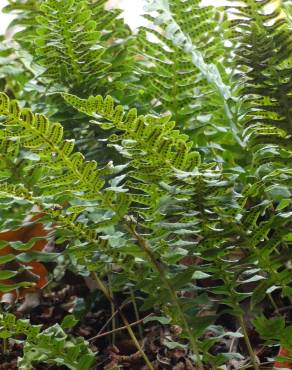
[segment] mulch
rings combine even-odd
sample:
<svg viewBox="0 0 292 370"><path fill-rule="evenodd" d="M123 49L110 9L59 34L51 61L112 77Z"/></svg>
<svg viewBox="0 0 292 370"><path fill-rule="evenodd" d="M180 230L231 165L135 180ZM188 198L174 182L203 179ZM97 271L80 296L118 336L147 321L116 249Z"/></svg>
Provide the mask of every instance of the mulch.
<svg viewBox="0 0 292 370"><path fill-rule="evenodd" d="M28 314L20 314L15 306L15 314L19 317L30 318L31 324L42 324L46 328L57 323L61 323L64 317L73 312L81 317L80 321L69 333L75 336L81 336L88 340L91 348L96 354L96 362L92 369L107 370L114 368L128 370L147 370L145 363L125 330L118 331L114 334L110 333L112 328L110 319L111 315L111 306L100 292L91 292L82 278L77 277L70 273L66 273L64 277L49 291L44 291L42 296L41 303ZM139 331L143 330L143 336L139 336L138 325L132 327L156 370L197 370L191 359L187 347L183 341L179 339L180 328L169 325L162 325L154 320L141 326ZM228 369L238 369L247 364L248 358L247 351L242 340L223 339L209 350L213 356L226 352L240 352L243 356L244 360L233 360L229 361ZM1 345L0 352L0 370L12 370L17 369L17 357L22 356L22 346L12 340L9 344L9 349L4 355ZM272 369L272 363L267 363L267 358L275 356L277 349L262 347L255 333L251 332L250 334L259 359L263 364L262 369ZM32 370L64 370L68 367L38 363ZM123 310L130 323L137 320L132 305L128 304ZM237 326L233 319L222 316L218 324L224 325L226 321L226 330L230 330L230 326ZM168 348L164 341L176 341L182 344L181 348ZM116 327L124 326L116 314ZM117 295L116 299L122 304L126 297ZM108 320L110 325L103 326ZM208 366L205 370L212 370ZM146 311L145 316L151 313ZM109 332L108 336L103 334Z"/></svg>

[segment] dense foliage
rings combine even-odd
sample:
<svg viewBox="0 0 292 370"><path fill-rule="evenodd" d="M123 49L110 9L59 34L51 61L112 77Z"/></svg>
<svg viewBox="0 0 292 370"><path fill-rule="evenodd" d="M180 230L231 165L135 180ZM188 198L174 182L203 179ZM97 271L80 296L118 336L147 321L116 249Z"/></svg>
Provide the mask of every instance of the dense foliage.
<svg viewBox="0 0 292 370"><path fill-rule="evenodd" d="M213 351L222 338L244 341L248 356L237 368L260 369L261 365L249 335L256 335L261 345L271 349L269 363L271 369L279 347L286 349L286 355L277 359L285 362L292 352L292 327L288 307L292 305L291 236L291 196L292 72L291 2L263 0L230 1L225 7L203 6L199 0L147 0L144 12L149 25L134 33L123 23L118 10L107 10L105 0L10 0L4 11L17 14L7 31L12 37L2 37L0 52L0 229L0 291L4 297L9 292L14 295L14 305L33 290L36 282L27 278L31 271L39 278L48 273L48 284L37 287L48 291L56 275L47 272L46 264L54 262L55 270L62 268L86 278L91 277L112 308L118 312L136 346L150 370L156 368L137 339L114 296L129 291L138 298L138 310L154 313L162 323L179 325L181 343L172 342L173 347L188 343L191 358L197 369L231 369L233 360L243 360L243 353ZM36 361L66 366L71 369L88 369L94 366L94 353L84 339L66 333L83 317L68 316L60 323L44 330L24 320L16 320L12 307L4 306L0 318L0 335L5 350L8 338L26 334L23 355L17 362L20 369L32 368ZM25 238L7 237L23 226L24 219L36 214L32 224L41 223L46 233ZM36 247L40 239L55 245L53 250Z"/></svg>

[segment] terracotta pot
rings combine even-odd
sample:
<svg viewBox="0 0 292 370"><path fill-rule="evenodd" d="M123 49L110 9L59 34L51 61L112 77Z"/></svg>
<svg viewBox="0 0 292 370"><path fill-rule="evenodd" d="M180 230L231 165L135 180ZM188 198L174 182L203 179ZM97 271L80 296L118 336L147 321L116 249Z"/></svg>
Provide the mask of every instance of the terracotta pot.
<svg viewBox="0 0 292 370"><path fill-rule="evenodd" d="M292 360L289 362L275 362L274 367L277 368L283 368L292 369ZM289 357L291 357L291 355L287 349L281 347L279 351L278 356Z"/></svg>

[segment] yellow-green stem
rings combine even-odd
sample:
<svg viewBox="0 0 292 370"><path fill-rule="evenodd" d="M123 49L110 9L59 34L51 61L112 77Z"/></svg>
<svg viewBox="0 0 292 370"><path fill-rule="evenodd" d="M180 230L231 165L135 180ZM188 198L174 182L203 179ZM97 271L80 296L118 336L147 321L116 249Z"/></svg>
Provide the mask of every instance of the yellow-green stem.
<svg viewBox="0 0 292 370"><path fill-rule="evenodd" d="M140 319L140 317L137 305L135 296L132 288L130 288L130 293L131 299L133 306L135 314L136 320L139 321ZM143 332L141 324L138 324L138 328L140 339L144 338L143 337Z"/></svg>
<svg viewBox="0 0 292 370"><path fill-rule="evenodd" d="M127 225L127 228L136 239L140 247L144 252L147 256L152 264L155 268L159 274L162 281L164 285L169 292L173 303L178 311L183 328L187 334L190 342L191 347L193 352L196 357L196 364L199 370L204 370L204 367L200 357L198 346L196 341L189 326L180 303L176 293L169 282L167 278L164 270L156 259L151 249L146 240L137 233L135 229L131 225Z"/></svg>
<svg viewBox="0 0 292 370"><path fill-rule="evenodd" d="M245 342L249 353L250 357L254 370L259 370L259 368L258 361L254 352L250 341L249 338L246 326L242 315L240 315L239 318L240 325L242 329L244 337Z"/></svg>
<svg viewBox="0 0 292 370"><path fill-rule="evenodd" d="M114 298L112 289L111 272L111 268L108 274L108 287L109 293L112 298L112 301L110 302L111 306L111 311L112 321L111 319L112 327L112 343L114 346L116 337L115 331L116 327L116 316L114 315L115 311Z"/></svg>
<svg viewBox="0 0 292 370"><path fill-rule="evenodd" d="M140 353L145 361L145 362L149 368L149 370L154 370L154 368L146 354L143 350L132 329L127 319L116 303L113 300L107 288L103 282L99 279L98 275L94 272L93 271L92 275L97 284L98 288L102 291L108 300L113 303L121 318L124 323L131 338L137 349Z"/></svg>
<svg viewBox="0 0 292 370"><path fill-rule="evenodd" d="M5 356L8 352L8 342L7 338L4 338L3 341L3 353Z"/></svg>

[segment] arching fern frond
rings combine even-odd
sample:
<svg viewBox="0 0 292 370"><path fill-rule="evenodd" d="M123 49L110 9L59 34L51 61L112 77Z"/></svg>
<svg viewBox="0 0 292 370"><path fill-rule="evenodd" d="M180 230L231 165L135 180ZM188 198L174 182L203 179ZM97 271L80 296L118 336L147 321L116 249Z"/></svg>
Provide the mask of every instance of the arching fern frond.
<svg viewBox="0 0 292 370"><path fill-rule="evenodd" d="M244 103L242 113L242 123L245 127L244 136L254 156L254 165L260 166L261 174L269 174L271 162L276 166L286 167L292 155L291 139L292 131L291 115L292 111L292 80L291 76L292 68L291 60L292 42L291 31L287 18L280 5L270 1L264 1L244 0L241 5L231 3L230 10L236 17L233 22L233 35L238 44L236 49L237 59L241 71L239 89L240 96ZM267 182L272 176L266 176Z"/></svg>
<svg viewBox="0 0 292 370"><path fill-rule="evenodd" d="M222 97L227 100L231 97L230 88L226 85L225 85L221 75L215 65L204 59L203 54L199 51L188 33L189 32L195 31L195 26L188 24L184 26L184 22L178 24L175 18L175 13L185 10L187 12L190 8L198 11L198 2L193 3L189 2L173 1L173 10L168 2L164 2L160 0L149 0L146 10L150 12L157 12L158 16L155 19L155 24L161 27L165 30L165 37L186 52L190 54L192 62L200 71L205 78L213 85L214 85ZM202 29L209 30L214 27L214 21L207 25L201 18L198 22L202 22ZM206 14L208 19L208 10L202 10L201 12ZM200 37L201 32L198 33Z"/></svg>
<svg viewBox="0 0 292 370"><path fill-rule="evenodd" d="M161 108L171 113L176 121L189 132L192 139L198 146L207 147L214 139L222 145L234 143L234 139L242 145L235 119L229 84L228 58L223 54L225 47L224 34L228 20L214 7L201 6L200 1L191 1L173 0L165 2L159 1L147 1L145 18L150 22L148 26L140 28L136 52L141 54L141 60L137 65L138 75L145 90L151 99L150 107L155 113L162 113Z"/></svg>
<svg viewBox="0 0 292 370"><path fill-rule="evenodd" d="M191 106L196 104L194 100L196 95L206 95L211 92L204 91L204 87L211 76L202 67L195 65L187 51L182 48L183 39L182 41L183 34L189 37L190 41L201 54L199 58L203 64L202 57L208 63L215 63L222 62L223 45L222 32L219 31L223 24L219 20L219 13L217 13L215 8L199 6L200 1L189 1L171 0L169 3L169 14L156 4L153 4L148 8L159 11L160 16L156 17L148 14L144 15L152 27L141 27L139 34L138 52L142 52L142 55L145 59L145 73L150 75L147 81L149 81L154 90L153 97L159 100L176 116L179 110L185 110L187 114L191 114ZM153 28L154 25L162 27L163 33ZM158 40L155 42L150 42L149 36ZM177 31L177 40L174 38ZM177 22L176 30L174 22Z"/></svg>
<svg viewBox="0 0 292 370"><path fill-rule="evenodd" d="M200 164L200 154L191 150L192 144L187 135L181 133L174 129L175 122L169 121L170 116L158 118L154 116L138 116L136 109L132 109L125 115L122 105L115 106L112 98L108 96L104 99L100 96L92 96L85 100L69 94L64 93L63 96L68 103L81 112L83 112L90 116L96 117L98 115L107 119L110 123L101 124L101 127L108 129L113 128L123 132L121 135L117 134L110 136L109 140L114 142L120 140L129 141L128 150L135 150L136 147L145 152L142 156L145 164L152 165L158 164L163 172L168 167L173 167L180 170L191 170Z"/></svg>

